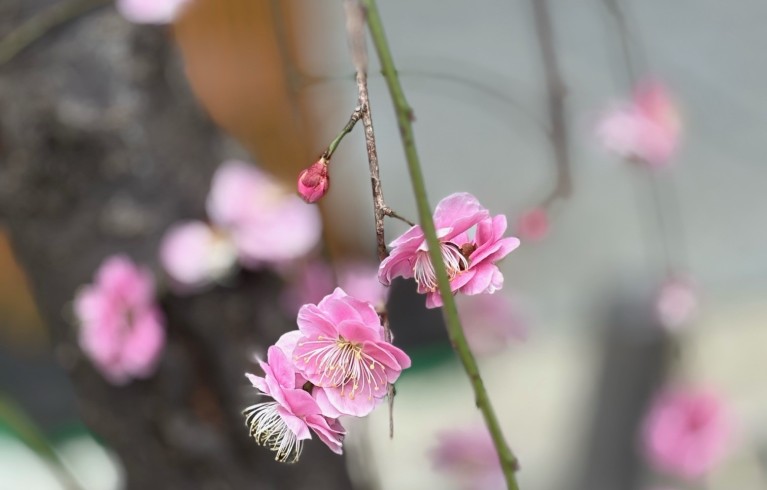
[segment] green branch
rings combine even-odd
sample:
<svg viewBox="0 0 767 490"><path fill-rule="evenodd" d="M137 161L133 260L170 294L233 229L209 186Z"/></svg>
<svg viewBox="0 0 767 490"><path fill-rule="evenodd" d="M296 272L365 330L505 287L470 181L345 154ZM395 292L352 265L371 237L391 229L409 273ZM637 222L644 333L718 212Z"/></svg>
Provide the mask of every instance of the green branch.
<svg viewBox="0 0 767 490"><path fill-rule="evenodd" d="M519 490L515 474L518 465L517 461L506 442L478 369L477 363L470 350L460 322L455 302L453 297L431 213L412 126L413 114L404 94L383 28L375 0L360 0L366 9L367 23L395 109L399 128L418 210L420 223L426 237L431 260L436 271L440 293L444 304L443 310L450 340L468 376L474 391L476 405L481 412L496 448L509 490Z"/></svg>

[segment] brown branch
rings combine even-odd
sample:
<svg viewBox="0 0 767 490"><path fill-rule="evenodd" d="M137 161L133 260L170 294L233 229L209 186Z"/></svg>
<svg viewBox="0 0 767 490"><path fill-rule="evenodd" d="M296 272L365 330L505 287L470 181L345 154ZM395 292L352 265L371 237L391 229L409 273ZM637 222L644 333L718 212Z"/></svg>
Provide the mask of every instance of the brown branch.
<svg viewBox="0 0 767 490"><path fill-rule="evenodd" d="M566 88L560 72L558 57L554 43L551 21L547 0L531 0L534 12L536 32L543 62L544 74L546 81L548 97L548 110L550 122L550 131L549 136L553 147L557 171L556 182L553 189L543 201L540 207L547 208L558 199L570 197L572 191L571 166L564 99L566 95Z"/></svg>
<svg viewBox="0 0 767 490"><path fill-rule="evenodd" d="M346 13L346 25L352 59L356 74L355 78L358 90L358 104L362 111L362 116L373 198L375 227L378 257L381 262L388 256L384 232L384 219L386 215L402 219L385 204L381 183L376 143L368 94L367 75L368 58L365 43L365 35L364 28L365 18L363 9L357 0L345 0L344 4ZM387 394L389 410L389 435L393 437L394 426L393 421L394 386L390 383L387 388ZM385 330L387 341L392 342L392 335L386 311L379 312Z"/></svg>
<svg viewBox="0 0 767 490"><path fill-rule="evenodd" d="M637 72L632 53L628 23L621 7L616 0L603 0L605 7L614 18L617 28L627 73L626 74L630 86L635 86L637 79Z"/></svg>

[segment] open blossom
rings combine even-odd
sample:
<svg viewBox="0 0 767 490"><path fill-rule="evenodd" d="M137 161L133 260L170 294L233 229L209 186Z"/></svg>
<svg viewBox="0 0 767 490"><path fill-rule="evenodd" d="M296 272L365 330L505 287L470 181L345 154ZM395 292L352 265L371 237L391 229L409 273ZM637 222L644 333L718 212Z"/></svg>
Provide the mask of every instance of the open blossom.
<svg viewBox="0 0 767 490"><path fill-rule="evenodd" d="M275 460L282 462L294 462L299 459L303 446L303 441L311 438L311 430L335 453L342 454L342 445L345 431L338 420L324 416L319 406L311 394L302 388L305 380L297 374L292 363L278 345L269 348L267 355L267 362L259 362L265 374L263 378L246 372L246 377L262 394L270 396L273 400L255 404L246 408L243 412L252 437L261 445L267 446L276 453Z"/></svg>
<svg viewBox="0 0 767 490"><path fill-rule="evenodd" d="M455 193L445 198L438 204L433 217L439 240L442 257L445 264L452 291L471 295L494 292L502 287L503 276L495 263L519 246L519 240L514 237L502 237L507 227L506 217L502 215L491 217L488 210L482 206L473 195L466 193ZM424 234L420 226L415 225L390 244L391 253L381 264L379 271L379 281L388 286L394 277L414 278L418 286L418 292L427 294L426 307L433 308L442 306L442 299L438 290L436 274L430 258ZM470 230L475 230L472 238Z"/></svg>
<svg viewBox="0 0 767 490"><path fill-rule="evenodd" d="M207 224L200 221L188 221L176 224L167 231L160 245L160 260L168 275L183 289L193 290L209 283L223 278L230 272L236 263L237 257L236 248L226 233L213 228Z"/></svg>
<svg viewBox="0 0 767 490"><path fill-rule="evenodd" d="M165 24L173 22L175 19L190 0L117 0L117 8L121 15L131 22L142 24Z"/></svg>
<svg viewBox="0 0 767 490"><path fill-rule="evenodd" d="M647 459L658 470L683 478L693 480L702 477L723 459L726 454L732 431L732 421L724 400L717 394L711 391L691 389L669 389L658 396L653 403L645 419L642 436L643 448Z"/></svg>
<svg viewBox="0 0 767 490"><path fill-rule="evenodd" d="M505 490L507 487L498 456L490 435L484 427L477 426L471 428L455 429L439 433L437 445L430 453L435 469L446 474L460 485L462 490Z"/></svg>
<svg viewBox="0 0 767 490"><path fill-rule="evenodd" d="M305 169L299 174L297 187L299 195L308 203L314 203L320 200L328 191L330 182L328 171L328 161L324 158L322 158L309 167Z"/></svg>
<svg viewBox="0 0 767 490"><path fill-rule="evenodd" d="M305 305L299 310L297 322L300 334L293 337L292 355L296 369L310 382L320 389L315 395L326 414L336 413L361 417L369 414L386 395L388 384L397 380L402 370L410 367L410 359L403 351L386 341L385 333L379 317L372 305L347 295L342 289L338 288L316 305Z"/></svg>
<svg viewBox="0 0 767 490"><path fill-rule="evenodd" d="M602 119L597 128L597 135L604 147L624 158L640 161L654 167L659 167L667 165L677 149L680 135L680 120L678 111L665 86L655 81L644 81L637 86L630 102L613 110Z"/></svg>
<svg viewBox="0 0 767 490"><path fill-rule="evenodd" d="M229 232L238 251L240 259L246 266L281 263L303 257L318 244L321 234L321 218L316 207L309 206L270 176L252 165L237 161L228 161L223 163L214 176L207 204L208 214L214 224Z"/></svg>
<svg viewBox="0 0 767 490"><path fill-rule="evenodd" d="M79 343L84 352L107 380L115 384L124 384L134 378L145 378L152 375L165 343L164 321L160 311L155 303L153 279L149 271L138 267L125 256L113 256L103 262L96 274L94 283L81 288L75 299L74 308L79 324Z"/></svg>
<svg viewBox="0 0 767 490"><path fill-rule="evenodd" d="M490 295L462 296L456 300L458 310L470 348L475 354L490 355L501 351L513 342L525 339L527 332L527 326L517 306L508 295L501 293Z"/></svg>

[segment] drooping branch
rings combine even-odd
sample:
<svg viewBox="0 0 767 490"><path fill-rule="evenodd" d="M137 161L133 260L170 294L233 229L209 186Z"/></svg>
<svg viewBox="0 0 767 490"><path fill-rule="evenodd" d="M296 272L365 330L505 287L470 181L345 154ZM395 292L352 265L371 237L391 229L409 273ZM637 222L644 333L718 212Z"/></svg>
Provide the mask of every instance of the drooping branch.
<svg viewBox="0 0 767 490"><path fill-rule="evenodd" d="M666 187L661 187L661 180L656 171L648 166L642 166L639 170L646 179L653 207L655 225L659 234L663 257L663 267L667 276L675 276L678 272L677 268L684 268L686 263L686 239L677 194L670 176L665 179ZM603 4L615 22L617 35L620 41L628 88L633 91L642 80L643 74L650 72L649 64L640 39L635 31L632 35L626 15L618 0L603 0ZM676 232L676 244L672 243L672 232Z"/></svg>
<svg viewBox="0 0 767 490"><path fill-rule="evenodd" d="M572 191L572 183L569 144L565 107L566 87L562 77L554 40L554 35L547 0L531 0L535 21L536 33L543 62L544 74L546 80L549 121L549 137L553 147L557 173L554 187L542 202L541 207L546 209L558 199L569 197Z"/></svg>
<svg viewBox="0 0 767 490"><path fill-rule="evenodd" d="M491 403L476 361L468 345L457 311L431 213L431 208L427 196L425 183L416 146L412 124L413 112L404 94L383 27L382 21L375 0L361 0L366 10L367 23L393 103L419 214L419 220L427 241L431 261L436 273L440 294L444 304L443 311L450 340L468 377L474 392L476 405L482 414L498 454L507 485L509 490L518 490L515 472L518 468L518 463L505 440L497 417Z"/></svg>

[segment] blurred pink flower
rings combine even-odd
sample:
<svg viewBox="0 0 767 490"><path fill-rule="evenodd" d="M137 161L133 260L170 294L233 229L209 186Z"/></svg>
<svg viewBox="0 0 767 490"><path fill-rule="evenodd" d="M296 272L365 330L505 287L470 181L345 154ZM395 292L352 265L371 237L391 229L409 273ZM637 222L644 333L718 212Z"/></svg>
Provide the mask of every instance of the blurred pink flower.
<svg viewBox="0 0 767 490"><path fill-rule="evenodd" d="M658 470L686 479L693 480L700 478L715 467L726 455L732 433L732 420L724 399L718 394L711 391L696 389L668 389L656 397L645 419L642 434L642 443L645 456L650 464Z"/></svg>
<svg viewBox="0 0 767 490"><path fill-rule="evenodd" d="M456 300L464 331L472 351L476 354L488 355L502 351L512 342L524 339L527 334L527 326L517 306L506 294L499 293L491 295L459 296Z"/></svg>
<svg viewBox="0 0 767 490"><path fill-rule="evenodd" d="M316 304L335 289L336 282L333 270L329 264L322 260L311 260L298 266L287 279L287 284L281 295L281 304L286 313L294 316L304 304Z"/></svg>
<svg viewBox="0 0 767 490"><path fill-rule="evenodd" d="M388 384L397 380L403 369L410 367L410 359L403 351L386 341L384 330L379 317L372 305L348 295L338 287L331 295L327 296L317 305L307 304L300 309L297 320L299 329L302 335L295 345L293 357L297 370L309 381L316 386L324 389L327 400L317 397L318 402L327 401L331 406L324 413L330 413L335 410L342 414L361 417L369 414L386 395Z"/></svg>
<svg viewBox="0 0 767 490"><path fill-rule="evenodd" d="M685 326L690 322L697 312L698 308L698 300L695 288L692 282L688 278L680 277L674 277L667 280L661 287L656 300L656 310L659 320L663 326L672 331L677 330Z"/></svg>
<svg viewBox="0 0 767 490"><path fill-rule="evenodd" d="M320 259L308 261L286 274L288 283L281 297L282 306L288 314L295 315L303 304L315 304L331 293L338 285L351 296L374 305L377 309L385 305L389 289L381 284L377 276L377 266L371 263L361 262L342 262L335 269L326 262Z"/></svg>
<svg viewBox="0 0 767 490"><path fill-rule="evenodd" d="M514 237L503 237L507 225L505 215L490 216L489 211L481 205L473 195L466 193L456 193L445 198L438 204L434 214L434 222L437 232L452 291L460 291L468 295L494 292L502 287L503 276L495 263L519 246L519 240ZM429 257L425 236L419 225L415 225L390 244L391 253L381 264L379 270L379 281L388 286L394 277L415 278L419 292L427 294L426 307L435 308L442 305L442 299L438 291L436 273ZM470 237L469 231L476 227L474 238Z"/></svg>
<svg viewBox="0 0 767 490"><path fill-rule="evenodd" d="M328 171L328 161L322 158L309 167L305 169L299 174L297 187L299 195L308 203L314 203L320 200L328 191L330 182Z"/></svg>
<svg viewBox="0 0 767 490"><path fill-rule="evenodd" d="M227 161L222 164L215 174L208 199L207 207L209 216L214 223L229 232L244 266L256 267L265 263L277 264L303 257L316 246L320 239L322 225L318 210L312 206L308 206L297 196L290 193L273 178L255 167L246 163L237 161Z"/></svg>
<svg viewBox="0 0 767 490"><path fill-rule="evenodd" d="M117 8L121 15L129 21L134 23L145 24L165 24L173 22L180 12L190 0L117 0Z"/></svg>
<svg viewBox="0 0 767 490"><path fill-rule="evenodd" d="M351 296L365 302L371 303L378 310L384 307L388 298L389 288L383 285L378 278L378 269L377 265L366 262L342 262L337 268L337 274L339 286Z"/></svg>
<svg viewBox="0 0 767 490"><path fill-rule="evenodd" d="M164 268L173 281L178 285L181 292L194 290L223 278L230 272L236 263L237 253L234 245L226 234L200 221L188 221L177 223L166 232L160 246L160 260Z"/></svg>
<svg viewBox="0 0 767 490"><path fill-rule="evenodd" d="M150 271L137 267L129 258L122 256L112 256L103 262L96 274L94 283L82 287L76 296L74 304L75 313L79 322L79 342L83 351L108 381L114 384L125 384L133 378L145 378L152 375L165 343L164 321L161 313L155 302L153 281Z"/></svg>
<svg viewBox="0 0 767 490"><path fill-rule="evenodd" d="M505 490L507 487L498 456L489 433L484 427L478 427L454 429L437 434L438 444L431 452L431 457L436 470L446 473L450 478L458 483L463 490Z"/></svg>
<svg viewBox="0 0 767 490"><path fill-rule="evenodd" d="M299 459L303 446L303 441L311 438L310 428L334 453L342 454L342 447L345 431L338 420L325 417L313 397L301 387L305 381L295 371L294 366L278 345L269 348L267 362L259 362L266 376L260 377L249 373L245 374L254 387L264 394L272 397L273 401L259 403L248 407L243 411L250 434L258 444L267 446L276 453L275 460L282 462L295 462Z"/></svg>
<svg viewBox="0 0 767 490"><path fill-rule="evenodd" d="M645 81L637 85L631 101L605 115L598 125L597 134L605 148L624 158L643 162L654 167L666 166L678 148L680 133L680 120L678 111L665 86L657 81Z"/></svg>
<svg viewBox="0 0 767 490"><path fill-rule="evenodd" d="M523 240L538 241L546 237L549 231L549 216L545 209L540 207L531 209L523 213L518 220L517 227L518 233Z"/></svg>

